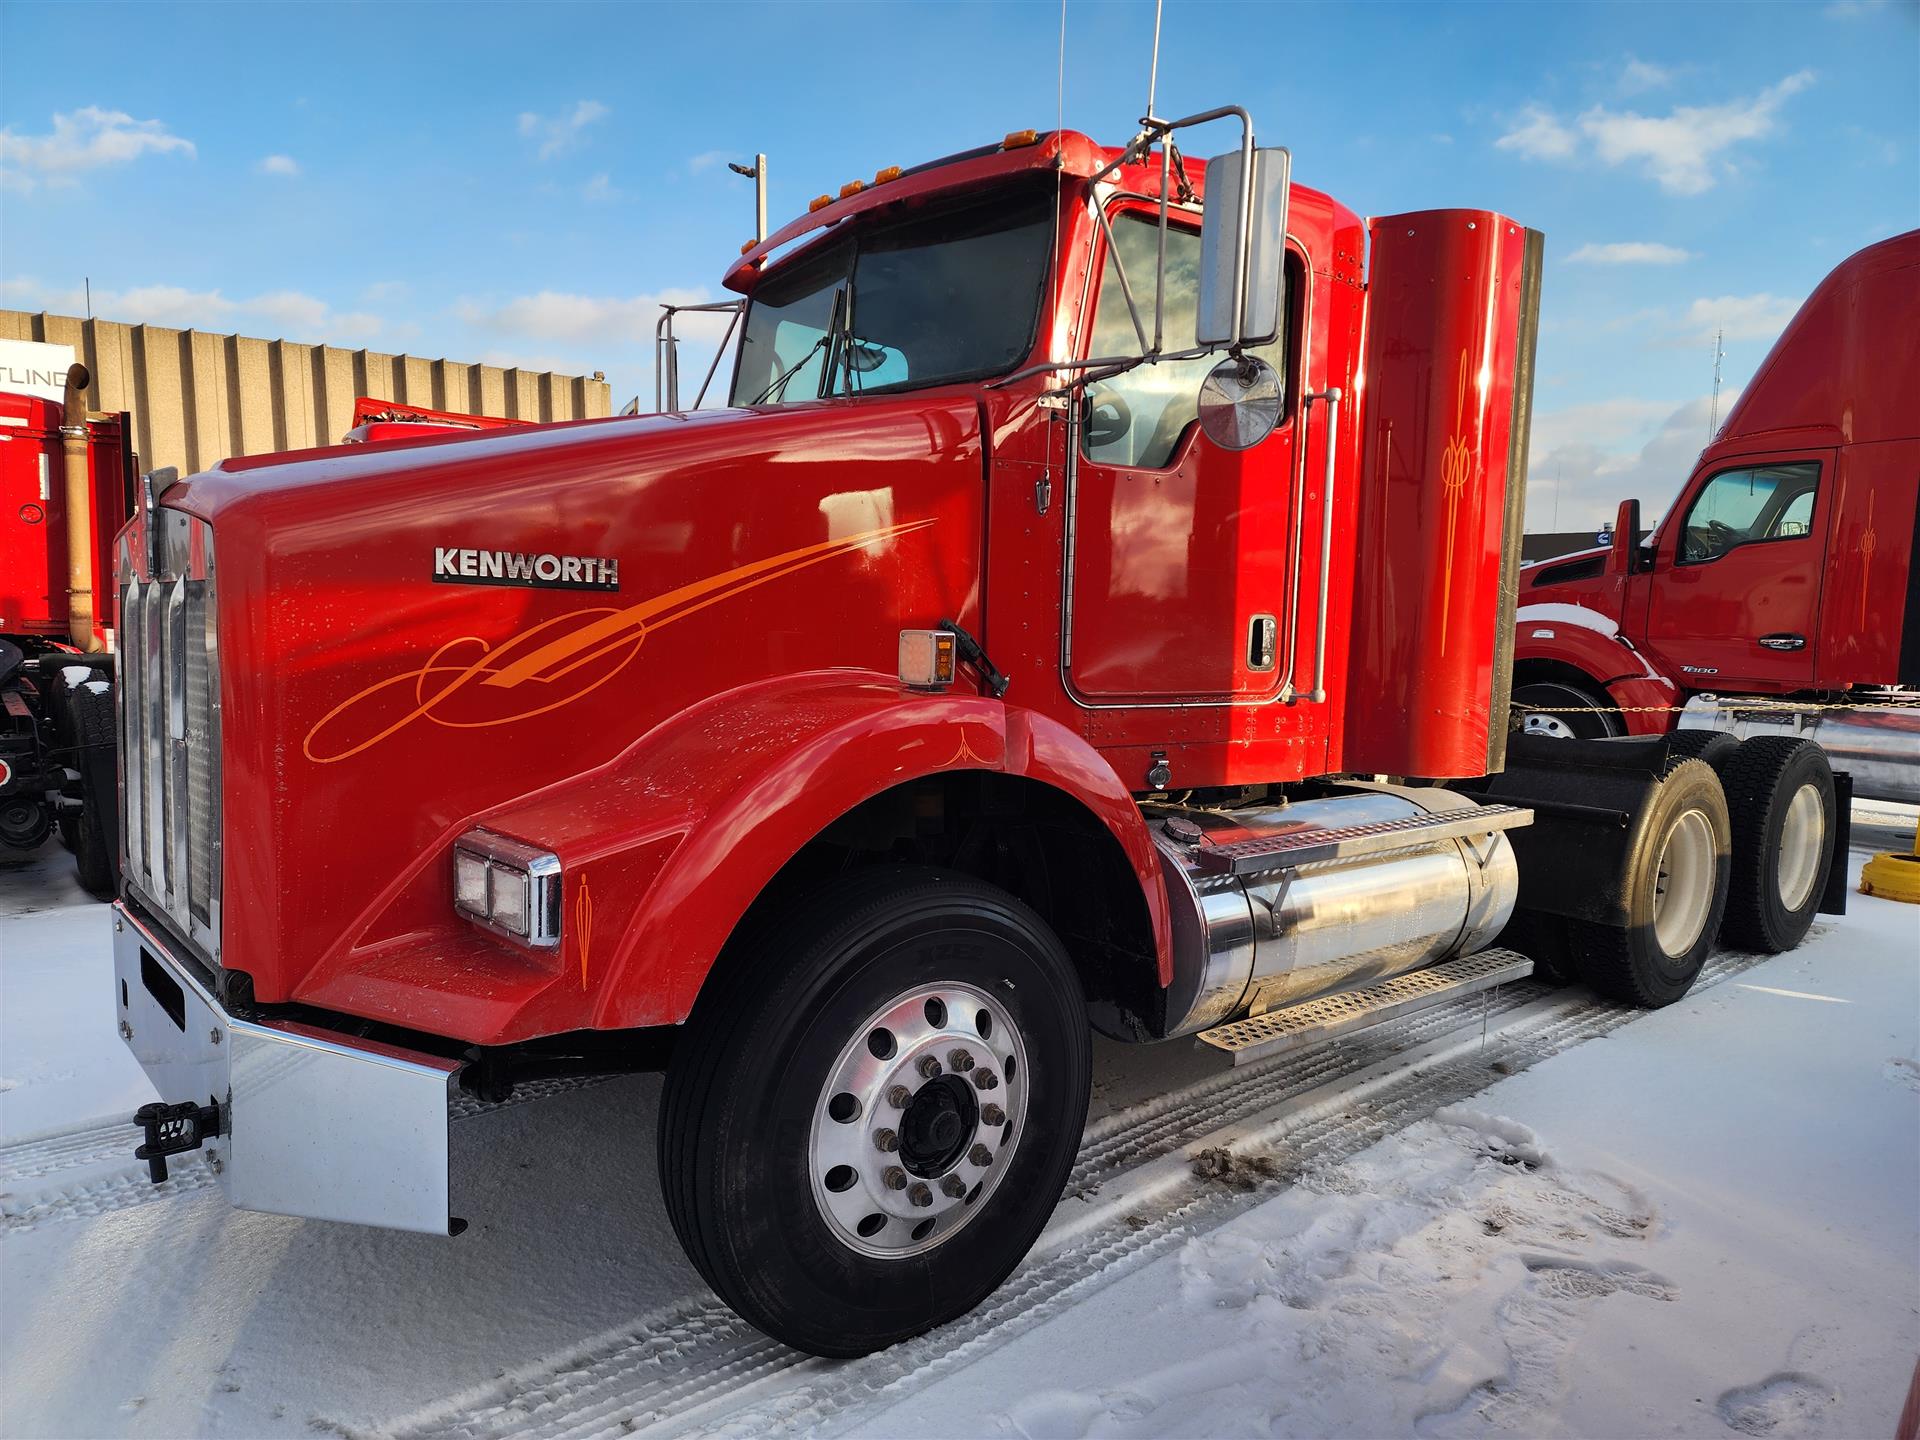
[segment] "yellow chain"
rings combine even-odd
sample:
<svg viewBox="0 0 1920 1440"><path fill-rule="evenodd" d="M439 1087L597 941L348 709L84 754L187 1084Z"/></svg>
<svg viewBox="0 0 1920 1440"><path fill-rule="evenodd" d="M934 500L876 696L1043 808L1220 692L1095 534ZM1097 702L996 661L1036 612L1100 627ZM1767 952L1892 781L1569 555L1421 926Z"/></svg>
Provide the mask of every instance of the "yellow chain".
<svg viewBox="0 0 1920 1440"><path fill-rule="evenodd" d="M1779 710L1793 712L1822 710L1901 709L1920 708L1920 695L1910 700L1869 700L1842 702L1799 702L1787 700L1744 699L1735 702L1722 702L1726 708L1737 710ZM1529 705L1513 707L1525 714L1648 713L1687 713L1687 707L1671 705L1543 707Z"/></svg>

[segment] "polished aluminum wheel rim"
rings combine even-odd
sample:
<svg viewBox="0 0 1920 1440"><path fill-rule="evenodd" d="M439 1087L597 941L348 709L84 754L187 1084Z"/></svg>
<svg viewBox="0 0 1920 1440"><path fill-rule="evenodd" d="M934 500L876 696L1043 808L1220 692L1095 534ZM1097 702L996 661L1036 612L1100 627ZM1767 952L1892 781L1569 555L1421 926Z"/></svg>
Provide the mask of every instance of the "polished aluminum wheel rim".
<svg viewBox="0 0 1920 1440"><path fill-rule="evenodd" d="M970 985L942 981L905 992L872 1014L851 1037L828 1073L815 1104L810 1143L809 1180L818 1208L837 1238L851 1249L880 1259L918 1255L944 1242L973 1219L1005 1175L1022 1138L1028 1083L1027 1055L1022 1038L1001 1001Z"/></svg>
<svg viewBox="0 0 1920 1440"><path fill-rule="evenodd" d="M1566 721L1557 715L1530 712L1523 715L1521 727L1522 733L1532 735L1542 735L1554 738L1576 738L1572 729Z"/></svg>
<svg viewBox="0 0 1920 1440"><path fill-rule="evenodd" d="M1824 809L1818 787L1811 782L1797 789L1787 807L1782 826L1776 868L1776 881L1780 900L1787 912L1797 911L1805 904L1813 888L1826 839Z"/></svg>
<svg viewBox="0 0 1920 1440"><path fill-rule="evenodd" d="M1704 812L1696 809L1681 813L1666 837L1658 863L1653 910L1655 937L1663 952L1674 958L1685 954L1696 943L1704 928L1714 891L1715 851L1712 826Z"/></svg>

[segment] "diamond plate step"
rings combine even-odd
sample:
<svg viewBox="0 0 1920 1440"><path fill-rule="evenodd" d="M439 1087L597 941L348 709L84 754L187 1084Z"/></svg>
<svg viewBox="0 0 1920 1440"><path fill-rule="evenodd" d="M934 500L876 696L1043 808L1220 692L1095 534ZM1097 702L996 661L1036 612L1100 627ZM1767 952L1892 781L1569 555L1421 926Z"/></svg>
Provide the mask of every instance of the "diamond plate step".
<svg viewBox="0 0 1920 1440"><path fill-rule="evenodd" d="M1514 951L1495 948L1362 988L1338 993L1214 1027L1197 1035L1199 1043L1228 1053L1236 1066L1311 1044L1532 975L1534 961Z"/></svg>
<svg viewBox="0 0 1920 1440"><path fill-rule="evenodd" d="M1440 812L1353 826L1304 828L1295 832L1217 845L1201 845L1195 853L1197 866L1203 873L1241 876L1291 868L1320 861L1364 855L1527 826L1534 822L1531 809L1503 804L1481 804L1469 810Z"/></svg>

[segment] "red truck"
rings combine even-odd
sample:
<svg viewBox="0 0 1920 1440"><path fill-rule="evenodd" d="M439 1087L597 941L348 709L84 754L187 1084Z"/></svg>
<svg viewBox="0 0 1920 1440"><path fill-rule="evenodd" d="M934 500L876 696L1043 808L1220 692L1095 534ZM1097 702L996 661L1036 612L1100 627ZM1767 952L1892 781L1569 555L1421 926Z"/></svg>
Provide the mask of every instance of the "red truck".
<svg viewBox="0 0 1920 1440"><path fill-rule="evenodd" d="M82 400L88 377L84 365L69 368L64 402L0 391L0 856L19 857L37 849L56 828L76 856L81 883L104 899L116 893L118 847L110 617L113 535L130 513L137 469L127 414L87 415Z"/></svg>
<svg viewBox="0 0 1920 1440"><path fill-rule="evenodd" d="M851 182L743 253L724 279L746 301L728 408L228 461L198 476L151 475L117 558L122 627L160 636L155 665L124 688L125 886L115 910L116 1016L164 1100L141 1111L148 1164L204 1150L236 1206L449 1235L467 1224L447 1137L452 1092L499 1098L524 1077L665 1068L657 1157L668 1214L692 1262L725 1300L774 1336L822 1355L859 1355L960 1315L994 1290L1036 1240L1069 1175L1090 1095L1090 1027L1130 1042L1192 1037L1239 1060L1382 1013L1527 974L1533 959L1491 946L1510 922L1551 937L1562 963L1613 996L1659 1006L1687 992L1742 890L1774 864L1763 827L1806 788L1817 838L1775 939L1792 945L1824 904L1845 818L1817 747L1760 740L1811 758L1735 823L1715 771L1658 737L1590 742L1510 738L1507 708L1542 237L1484 209L1361 217L1290 178L1285 150L1256 150L1246 112L1233 107L1144 128L1117 150L1075 133L1018 132L979 149ZM1186 126L1240 123L1240 147L1200 167L1177 153Z"/></svg>
<svg viewBox="0 0 1920 1440"><path fill-rule="evenodd" d="M1638 502L1623 503L1610 546L1530 565L1521 572L1512 702L1535 733L1580 736L1681 732L1695 754L1729 754L1711 735L1783 733L1814 737L1852 776L1857 794L1920 803L1920 270L1920 230L1863 248L1825 278L1790 322L1699 461L1664 520L1639 544Z"/></svg>

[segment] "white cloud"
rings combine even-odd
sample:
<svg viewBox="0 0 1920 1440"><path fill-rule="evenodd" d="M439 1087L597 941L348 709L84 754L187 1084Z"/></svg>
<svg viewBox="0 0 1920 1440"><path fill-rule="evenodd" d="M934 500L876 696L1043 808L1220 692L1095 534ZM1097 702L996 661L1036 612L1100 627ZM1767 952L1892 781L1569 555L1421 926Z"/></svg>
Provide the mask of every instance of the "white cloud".
<svg viewBox="0 0 1920 1440"><path fill-rule="evenodd" d="M1597 156L1611 166L1639 160L1664 190L1676 194L1700 194L1714 186L1720 154L1738 143L1764 138L1776 130L1776 113L1785 100L1814 83L1811 71L1799 71L1751 98L1712 106L1681 106L1665 117L1646 117L1633 112L1611 112L1598 105L1580 116L1580 129L1593 140Z"/></svg>
<svg viewBox="0 0 1920 1440"><path fill-rule="evenodd" d="M607 202L619 198L621 192L613 185L608 172L599 172L592 176L581 188L582 198L593 203Z"/></svg>
<svg viewBox="0 0 1920 1440"><path fill-rule="evenodd" d="M695 289L672 289L626 297L582 295L549 290L496 302L462 298L453 308L457 317L483 332L556 344L613 346L650 343L663 303L688 304L707 300L707 292ZM726 316L689 315L676 324L676 332L692 335L712 328L715 338L725 326Z"/></svg>
<svg viewBox="0 0 1920 1440"><path fill-rule="evenodd" d="M1585 243L1567 257L1567 263L1614 265L1637 264L1669 265L1681 263L1694 257L1684 249L1656 242Z"/></svg>
<svg viewBox="0 0 1920 1440"><path fill-rule="evenodd" d="M1529 107L1521 113L1519 124L1495 141L1496 148L1512 150L1527 158L1547 160L1571 158L1576 148L1576 136L1562 125L1551 113L1539 107Z"/></svg>
<svg viewBox="0 0 1920 1440"><path fill-rule="evenodd" d="M257 161L255 168L257 172L264 175L284 177L298 177L301 173L301 166L293 157L283 154L270 154Z"/></svg>
<svg viewBox="0 0 1920 1440"><path fill-rule="evenodd" d="M731 160L733 152L722 150L710 150L691 156L685 164L689 173L696 175L706 172Z"/></svg>
<svg viewBox="0 0 1920 1440"><path fill-rule="evenodd" d="M1640 499L1644 523L1651 525L1673 501L1706 443L1711 398L1702 396L1675 407L1670 401L1612 400L1536 415L1531 434L1526 503L1526 528L1531 532L1594 530L1613 517L1621 499ZM1723 392L1719 413L1723 419L1731 400Z"/></svg>
<svg viewBox="0 0 1920 1440"><path fill-rule="evenodd" d="M568 114L550 118L531 112L523 112L517 117L520 135L539 141L538 156L541 160L549 159L575 146L588 126L607 117L611 112L608 106L596 100L581 100Z"/></svg>
<svg viewBox="0 0 1920 1440"><path fill-rule="evenodd" d="M1885 8L1887 0L1834 0L1823 8L1823 13L1826 17L1834 19L1855 19L1878 12Z"/></svg>
<svg viewBox="0 0 1920 1440"><path fill-rule="evenodd" d="M1652 116L1595 105L1577 117L1578 135L1549 111L1534 105L1523 112L1517 125L1496 141L1496 146L1537 160L1569 160L1577 158L1580 136L1590 142L1594 156L1611 167L1637 162L1668 194L1697 195L1712 188L1726 168L1725 153L1738 144L1768 137L1778 129L1777 114L1786 99L1813 84L1813 72L1802 70L1748 98L1710 106L1681 106L1664 116Z"/></svg>
<svg viewBox="0 0 1920 1440"><path fill-rule="evenodd" d="M192 158L197 153L193 142L171 133L161 120L136 120L127 113L89 106L70 112L53 114L51 132L41 135L22 134L9 127L0 130L0 171L11 188L28 190L41 178L51 185L72 184L79 173L132 161L146 154L180 153Z"/></svg>
<svg viewBox="0 0 1920 1440"><path fill-rule="evenodd" d="M1675 77L1675 71L1670 68L1629 56L1624 66L1620 80L1620 88L1626 93L1632 94L1663 87L1671 83Z"/></svg>
<svg viewBox="0 0 1920 1440"><path fill-rule="evenodd" d="M157 284L118 290L95 288L90 295L94 314L106 320L206 331L262 332L265 338L285 338L302 343L366 343L386 328L384 318L368 311L339 312L320 299L295 290L277 290L246 298L230 298L218 290L192 290L179 285ZM23 308L70 314L81 314L88 299L83 290L48 287L29 277L0 281L0 298Z"/></svg>
<svg viewBox="0 0 1920 1440"><path fill-rule="evenodd" d="M1727 340L1771 342L1778 336L1800 306L1802 300L1763 294L1696 299L1688 307L1681 320L1690 342L1711 343L1715 333L1723 330Z"/></svg>

